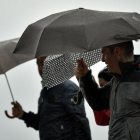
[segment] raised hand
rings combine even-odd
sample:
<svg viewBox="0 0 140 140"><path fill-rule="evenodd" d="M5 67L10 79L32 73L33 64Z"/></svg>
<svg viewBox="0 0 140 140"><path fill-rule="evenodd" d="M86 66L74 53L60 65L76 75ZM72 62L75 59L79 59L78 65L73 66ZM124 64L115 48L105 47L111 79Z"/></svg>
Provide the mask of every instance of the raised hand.
<svg viewBox="0 0 140 140"><path fill-rule="evenodd" d="M88 67L85 63L82 57L81 60L77 60L77 65L78 63L76 70L75 71L75 75L77 78L82 77L84 77L88 72Z"/></svg>
<svg viewBox="0 0 140 140"><path fill-rule="evenodd" d="M16 101L16 103L12 102L11 104L15 106L12 108L12 112L13 116L18 117L16 118L21 118L23 116L24 112L21 105Z"/></svg>

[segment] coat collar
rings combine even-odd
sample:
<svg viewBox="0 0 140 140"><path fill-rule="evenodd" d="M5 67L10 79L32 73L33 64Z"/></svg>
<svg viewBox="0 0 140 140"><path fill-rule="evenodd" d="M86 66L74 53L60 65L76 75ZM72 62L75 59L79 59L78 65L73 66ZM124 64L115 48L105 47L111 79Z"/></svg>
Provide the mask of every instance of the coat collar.
<svg viewBox="0 0 140 140"><path fill-rule="evenodd" d="M120 69L122 74L123 74L129 71L139 64L140 62L140 56L136 55L134 56L134 60L130 62L126 62L126 63L119 62Z"/></svg>
<svg viewBox="0 0 140 140"><path fill-rule="evenodd" d="M120 79L121 77L122 76L126 74L126 73L130 71L134 68L139 64L140 64L140 55L134 55L134 60L131 62L127 62L125 63L119 62L120 69L122 74L120 75L121 74L111 73L111 74L117 78Z"/></svg>

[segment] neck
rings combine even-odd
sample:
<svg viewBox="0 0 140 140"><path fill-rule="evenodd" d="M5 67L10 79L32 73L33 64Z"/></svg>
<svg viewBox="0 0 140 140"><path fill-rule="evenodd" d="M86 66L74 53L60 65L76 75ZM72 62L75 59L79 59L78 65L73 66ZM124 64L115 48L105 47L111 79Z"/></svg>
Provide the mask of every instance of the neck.
<svg viewBox="0 0 140 140"><path fill-rule="evenodd" d="M120 59L120 62L124 63L131 62L134 60L134 56L127 58L124 57Z"/></svg>
<svg viewBox="0 0 140 140"><path fill-rule="evenodd" d="M120 74L121 76L121 73L122 75L121 70L119 66L118 69L116 73L116 74Z"/></svg>

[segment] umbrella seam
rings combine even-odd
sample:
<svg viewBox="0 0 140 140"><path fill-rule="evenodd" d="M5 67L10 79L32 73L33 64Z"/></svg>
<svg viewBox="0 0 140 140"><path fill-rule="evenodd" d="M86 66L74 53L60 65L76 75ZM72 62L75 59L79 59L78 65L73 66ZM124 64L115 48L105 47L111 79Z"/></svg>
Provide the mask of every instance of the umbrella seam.
<svg viewBox="0 0 140 140"><path fill-rule="evenodd" d="M82 10L81 12L83 23L83 24L85 35L87 46L89 50L88 42L87 39L85 26L84 21L83 15L82 14Z"/></svg>
<svg viewBox="0 0 140 140"><path fill-rule="evenodd" d="M139 33L137 29L134 27L127 21L123 18L120 19L123 19L124 23L125 22L138 33Z"/></svg>

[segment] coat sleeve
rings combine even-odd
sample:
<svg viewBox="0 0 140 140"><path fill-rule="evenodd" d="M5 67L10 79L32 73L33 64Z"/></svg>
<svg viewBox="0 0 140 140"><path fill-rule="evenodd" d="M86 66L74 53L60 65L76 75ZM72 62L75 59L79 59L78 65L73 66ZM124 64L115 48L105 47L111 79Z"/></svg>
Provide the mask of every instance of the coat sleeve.
<svg viewBox="0 0 140 140"><path fill-rule="evenodd" d="M24 114L22 118L20 119L24 121L27 127L31 127L35 129L35 130L39 130L39 118L40 106L41 108L40 103L40 98L38 100L38 113L36 113L36 114L30 111L31 112L27 113L24 111ZM41 97L41 95L44 90L42 89L41 93L40 91L40 95Z"/></svg>
<svg viewBox="0 0 140 140"><path fill-rule="evenodd" d="M111 89L112 80L106 84L103 88L98 88L98 85L94 82L92 78L91 71L89 71L85 77L81 78L80 87L81 90L85 98L92 109L96 111L100 111L110 108L109 106L109 102Z"/></svg>
<svg viewBox="0 0 140 140"><path fill-rule="evenodd" d="M31 127L35 129L35 130L39 130L39 115L37 114L35 114L31 112L28 113L24 112L24 114L22 118L20 119L24 120L25 123L27 127Z"/></svg>
<svg viewBox="0 0 140 140"><path fill-rule="evenodd" d="M84 99L80 105L76 105L71 101L73 100L71 100L73 96L77 93L78 90L75 91L77 92L74 91L76 93L70 93L71 91L65 95L65 97L63 99L63 104L67 112L72 116L74 121L75 129L76 140L91 140L91 135L90 131L89 122L87 118L86 119L86 115L84 105Z"/></svg>
<svg viewBox="0 0 140 140"><path fill-rule="evenodd" d="M105 114L104 110L102 111L95 111L93 110L95 118L95 121L97 125L104 126L109 125L110 117L109 116Z"/></svg>

